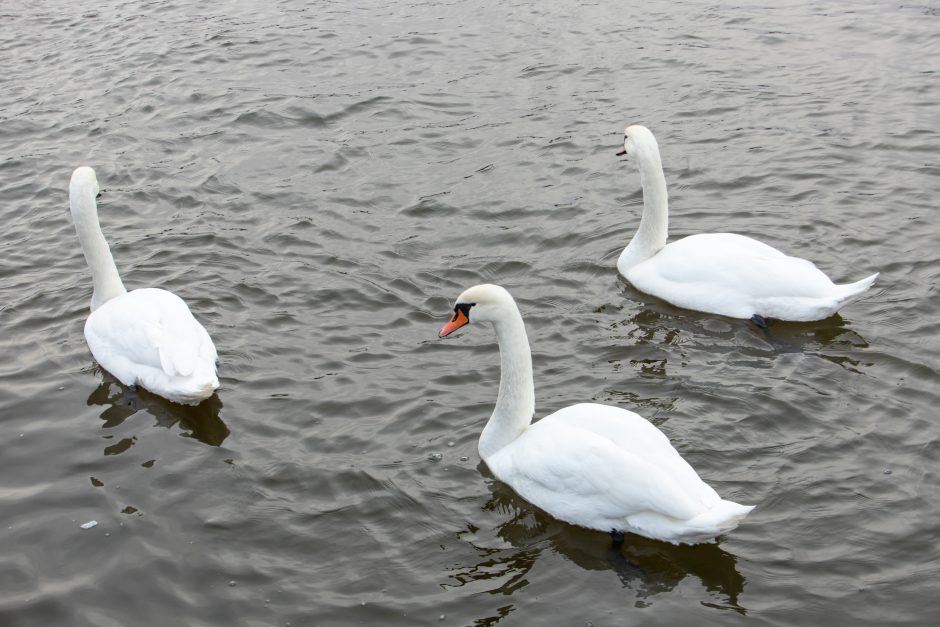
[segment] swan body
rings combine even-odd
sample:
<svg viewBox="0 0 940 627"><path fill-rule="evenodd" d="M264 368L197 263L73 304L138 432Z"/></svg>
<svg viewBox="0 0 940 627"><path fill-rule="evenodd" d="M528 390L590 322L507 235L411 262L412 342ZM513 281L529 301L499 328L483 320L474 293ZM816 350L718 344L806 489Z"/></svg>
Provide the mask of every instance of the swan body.
<svg viewBox="0 0 940 627"><path fill-rule="evenodd" d="M92 272L94 287L90 313L84 328L86 341L96 361L126 386L138 385L171 401L186 404L197 404L212 395L219 386L216 368L217 352L207 331L193 316L185 302L173 293L162 289L148 288L127 292L122 283L112 256L98 223L96 200L98 185L94 169L82 166L74 171L70 184L70 209L86 260Z"/></svg>
<svg viewBox="0 0 940 627"><path fill-rule="evenodd" d="M456 300L454 317L441 332L442 338L472 320L493 322L501 355L501 377L496 406L478 442L481 456L496 477L513 488L522 497L562 521L601 531L627 532L678 544L710 543L715 537L733 529L754 508L724 500L698 476L659 429L637 414L617 407L591 403L569 406L531 424L534 408L534 389L529 346L522 318L512 297L505 289L494 285L480 285L467 290Z"/></svg>
<svg viewBox="0 0 940 627"><path fill-rule="evenodd" d="M695 234L666 245L668 230L668 198L659 150L653 134L643 126L635 125L625 129L624 149L616 154L628 154L637 161L644 195L644 211L638 231L618 259L618 271L636 288L680 307L737 318L773 318L792 321L812 321L827 318L866 292L878 277L877 273L854 283L838 285L808 260L789 256L770 246L748 237L730 233Z"/></svg>

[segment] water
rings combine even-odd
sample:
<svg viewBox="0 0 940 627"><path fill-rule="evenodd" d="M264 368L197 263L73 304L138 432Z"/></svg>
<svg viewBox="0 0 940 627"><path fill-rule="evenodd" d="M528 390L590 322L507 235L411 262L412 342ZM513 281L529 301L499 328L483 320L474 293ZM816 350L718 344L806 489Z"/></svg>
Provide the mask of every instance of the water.
<svg viewBox="0 0 940 627"><path fill-rule="evenodd" d="M0 6L0 211L6 225L0 279L0 590L2 625L452 625L925 624L937 613L940 425L938 314L940 15L932 2L775 3L771 6L703 3L421 2L102 2L10 1ZM629 536L622 556L609 554L609 537L553 521L494 480L479 460L475 444L497 393L498 359L492 331L477 327L441 342L436 336L460 290L484 280L506 285L519 301L533 345L539 416L580 400L617 404L651 418L721 495L758 508L718 545L680 548ZM840 282L882 271L876 289L835 318L812 324L772 323L769 338L751 324L679 310L628 288L616 277L615 258L638 223L641 196L635 166L613 156L627 123L646 123L660 140L671 197L672 235L732 229L811 259ZM119 384L96 368L82 337L91 284L66 207L69 175L78 164L95 166L101 183L100 218L127 287L162 286L181 294L215 339L221 359L219 395L194 410L144 394L130 407Z"/></svg>

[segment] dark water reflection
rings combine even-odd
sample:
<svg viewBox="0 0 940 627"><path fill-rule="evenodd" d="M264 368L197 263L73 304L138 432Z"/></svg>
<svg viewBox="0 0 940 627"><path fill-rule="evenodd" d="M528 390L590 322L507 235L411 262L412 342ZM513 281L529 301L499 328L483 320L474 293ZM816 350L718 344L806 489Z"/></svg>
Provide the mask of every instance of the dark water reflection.
<svg viewBox="0 0 940 627"><path fill-rule="evenodd" d="M613 546L609 535L557 521L523 500L507 487L494 479L482 463L478 469L488 478L487 484L491 494L483 508L507 519L499 524L495 534L508 545L502 548L474 545L474 538L481 530L471 526L460 536L478 551L480 561L470 566L457 567L443 587L458 588L469 585L488 594L510 596L528 585L533 567L546 550L558 555L582 570L606 572L618 579L623 591L622 604L639 608L650 606L657 595L673 591L685 578L692 577L710 594L711 600L702 603L716 608L733 610L743 615L747 610L738 602L746 583L736 566L737 557L721 548L719 543L693 546L678 546L628 534L619 550ZM510 614L511 607L501 607L493 616L477 619L475 625L495 625Z"/></svg>
<svg viewBox="0 0 940 627"><path fill-rule="evenodd" d="M752 344L752 353L770 356L797 353L811 354L832 362L858 373L864 364L848 355L869 348L869 344L861 334L853 328L850 322L837 313L824 320L802 323L770 320L767 329L761 329L750 321L716 317L679 309L625 285L621 287L625 298L640 305L640 309L613 326L630 329L627 337L638 344L679 344L700 343L711 348L726 345L731 351L743 345ZM665 360L638 360L643 373L665 375ZM762 340L762 347L754 340Z"/></svg>
<svg viewBox="0 0 940 627"><path fill-rule="evenodd" d="M191 437L209 446L220 446L231 433L220 415L223 405L219 395L215 394L198 405L190 406L170 402L141 388L132 392L123 386L110 375L102 371L105 380L89 395L86 403L90 406L103 406L100 416L103 422L102 429L111 429L119 426L128 418L141 412L153 418L153 425L167 429L178 425L186 437ZM113 455L124 451L133 443L133 439L126 438L118 443L105 448L105 455Z"/></svg>

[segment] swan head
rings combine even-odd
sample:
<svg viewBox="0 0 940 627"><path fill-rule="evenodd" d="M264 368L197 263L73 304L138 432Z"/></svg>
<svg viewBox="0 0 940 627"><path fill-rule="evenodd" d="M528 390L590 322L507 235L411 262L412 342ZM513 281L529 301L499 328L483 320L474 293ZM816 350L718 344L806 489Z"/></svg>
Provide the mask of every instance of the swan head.
<svg viewBox="0 0 940 627"><path fill-rule="evenodd" d="M658 146L654 136L650 130L644 126L640 125L632 125L625 128L622 149L616 153L618 156L627 155L632 158L642 158L647 154L653 153L658 159L659 155Z"/></svg>
<svg viewBox="0 0 940 627"><path fill-rule="evenodd" d="M93 198L99 194L99 187L95 172L91 167L83 166L74 170L70 182L70 195L74 196L77 195L90 192Z"/></svg>
<svg viewBox="0 0 940 627"><path fill-rule="evenodd" d="M465 290L457 299L454 306L454 313L451 319L442 329L438 335L442 338L452 333L461 327L470 323L472 318L472 322L497 322L513 314L518 315L518 310L514 300L507 290L500 286L491 284L481 284Z"/></svg>

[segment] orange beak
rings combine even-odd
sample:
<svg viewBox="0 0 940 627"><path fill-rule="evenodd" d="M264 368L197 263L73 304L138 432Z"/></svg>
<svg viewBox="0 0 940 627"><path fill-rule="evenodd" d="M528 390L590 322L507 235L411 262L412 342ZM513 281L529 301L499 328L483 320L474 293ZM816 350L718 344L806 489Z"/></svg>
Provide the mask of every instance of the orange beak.
<svg viewBox="0 0 940 627"><path fill-rule="evenodd" d="M462 310L457 310L453 317L442 329L438 336L442 338L450 334L459 328L469 323L469 320Z"/></svg>

